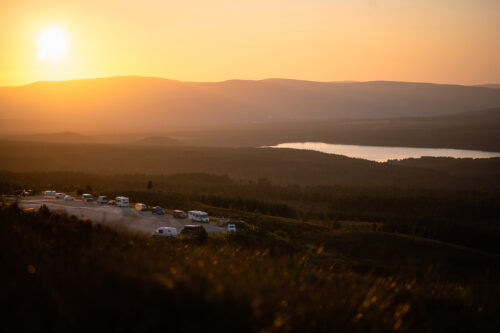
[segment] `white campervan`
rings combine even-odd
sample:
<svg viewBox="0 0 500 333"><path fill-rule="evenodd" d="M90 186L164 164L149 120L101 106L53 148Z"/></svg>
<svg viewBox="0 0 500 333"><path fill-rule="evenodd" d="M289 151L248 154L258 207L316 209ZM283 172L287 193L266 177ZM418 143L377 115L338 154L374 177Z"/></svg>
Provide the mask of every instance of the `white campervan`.
<svg viewBox="0 0 500 333"><path fill-rule="evenodd" d="M119 207L128 207L129 205L129 198L121 196L119 196L115 198L116 204Z"/></svg>
<svg viewBox="0 0 500 333"><path fill-rule="evenodd" d="M189 218L194 221L208 223L209 221L209 217L207 213L202 211L189 211L188 214Z"/></svg>
<svg viewBox="0 0 500 333"><path fill-rule="evenodd" d="M86 193L82 194L82 201L85 202L90 202L94 199L93 198L92 194L91 194Z"/></svg>

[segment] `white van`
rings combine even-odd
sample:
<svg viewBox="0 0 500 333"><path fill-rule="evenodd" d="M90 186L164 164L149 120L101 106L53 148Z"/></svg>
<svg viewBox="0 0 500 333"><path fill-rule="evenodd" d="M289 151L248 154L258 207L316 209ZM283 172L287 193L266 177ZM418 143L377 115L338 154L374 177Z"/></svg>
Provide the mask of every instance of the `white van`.
<svg viewBox="0 0 500 333"><path fill-rule="evenodd" d="M93 198L92 194L91 194L86 193L82 194L82 201L85 202L90 202L94 199Z"/></svg>
<svg viewBox="0 0 500 333"><path fill-rule="evenodd" d="M128 207L129 205L129 198L121 196L119 196L115 198L116 204L116 206L121 207Z"/></svg>
<svg viewBox="0 0 500 333"><path fill-rule="evenodd" d="M236 228L235 224L228 224L227 227L227 231L230 232L236 232Z"/></svg>
<svg viewBox="0 0 500 333"><path fill-rule="evenodd" d="M157 229L156 230L152 235L154 237L177 237L177 229L174 227L161 227Z"/></svg>
<svg viewBox="0 0 500 333"><path fill-rule="evenodd" d="M139 211L146 211L147 209L147 205L146 205L142 203L136 203L135 205L135 209Z"/></svg>
<svg viewBox="0 0 500 333"><path fill-rule="evenodd" d="M203 222L208 223L209 221L209 217L207 213L202 211L189 211L188 214L188 216L191 220L199 222Z"/></svg>
<svg viewBox="0 0 500 333"><path fill-rule="evenodd" d="M107 203L107 197L105 196L98 196L97 203L99 204L103 204Z"/></svg>

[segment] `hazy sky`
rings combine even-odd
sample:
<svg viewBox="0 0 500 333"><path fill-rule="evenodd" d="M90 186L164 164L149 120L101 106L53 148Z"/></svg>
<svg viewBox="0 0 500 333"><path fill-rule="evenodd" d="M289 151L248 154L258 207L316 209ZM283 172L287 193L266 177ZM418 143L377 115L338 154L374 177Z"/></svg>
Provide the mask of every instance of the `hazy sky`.
<svg viewBox="0 0 500 333"><path fill-rule="evenodd" d="M110 0L48 0L0 0L0 86L22 84L35 81L122 75L139 75L163 77L187 81L218 81L230 79L258 79L279 77L325 81L350 80L394 80L468 84L500 82L500 0L244 0ZM63 31L67 40L67 52L60 61L48 62L38 58L37 40L42 32L53 26Z"/></svg>

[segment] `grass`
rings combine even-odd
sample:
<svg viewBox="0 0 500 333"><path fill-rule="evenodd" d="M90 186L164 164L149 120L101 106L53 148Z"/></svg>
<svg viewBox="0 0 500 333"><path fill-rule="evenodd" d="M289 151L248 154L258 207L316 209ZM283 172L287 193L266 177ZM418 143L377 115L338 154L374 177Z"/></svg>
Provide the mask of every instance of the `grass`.
<svg viewBox="0 0 500 333"><path fill-rule="evenodd" d="M0 207L0 277L0 299L4 306L2 325L13 331L88 331L97 329L119 331L220 331L257 332L306 331L329 332L334 330L383 332L390 331L495 331L499 324L497 315L500 293L496 277L480 274L462 281L421 274L401 273L397 266L382 274L374 270L363 272L341 264L352 260L381 261L385 255L393 253L389 261L399 263L409 254L418 257L424 252L423 261L430 261L435 253L449 253L448 257L481 258L486 255L465 249L403 236L378 233L357 233L333 232L325 234L319 226L307 231L307 224L297 230L263 229L243 231L231 237L212 237L202 244L174 239L155 239L124 233L72 217L53 214L45 208L35 212L23 212L16 206ZM306 232L317 235L320 243L295 241L293 235ZM496 262L486 262L491 259L485 259L484 267L494 269ZM342 254L343 258L333 256L334 252ZM301 225L292 223L289 229Z"/></svg>

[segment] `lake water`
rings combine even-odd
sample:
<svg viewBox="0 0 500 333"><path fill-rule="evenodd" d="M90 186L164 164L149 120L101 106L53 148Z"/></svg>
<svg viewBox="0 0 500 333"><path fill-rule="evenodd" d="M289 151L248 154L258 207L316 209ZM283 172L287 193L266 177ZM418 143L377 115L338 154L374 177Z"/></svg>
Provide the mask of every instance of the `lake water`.
<svg viewBox="0 0 500 333"><path fill-rule="evenodd" d="M284 143L273 146L270 148L287 148L311 150L332 154L344 155L349 157L365 159L380 162L384 162L391 159L395 159L418 158L423 156L440 157L467 158L481 158L500 157L500 153L470 150L453 149L429 148L396 147L380 146L347 145L339 144L330 144L319 142L297 142L293 143Z"/></svg>

